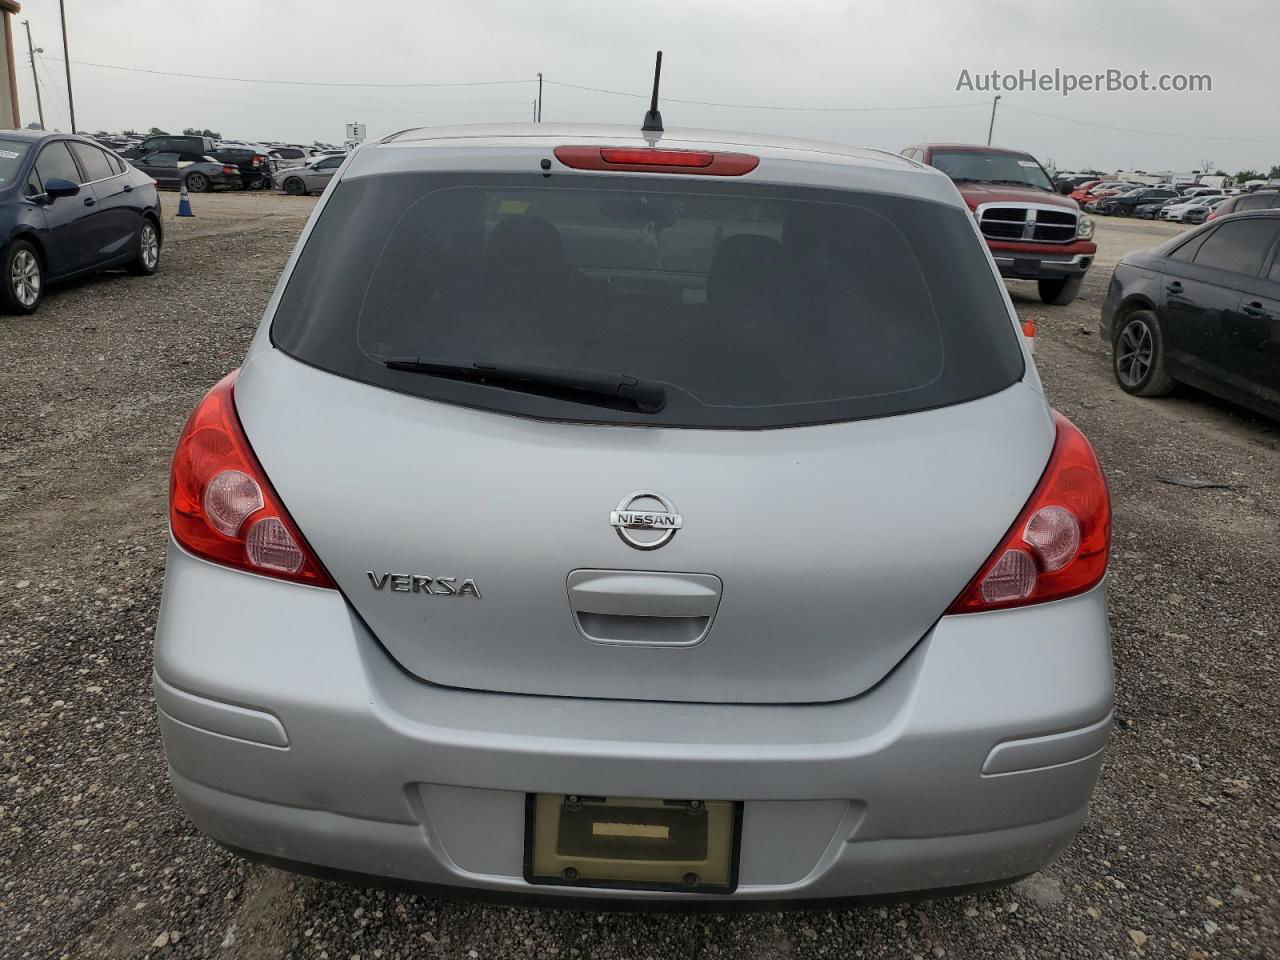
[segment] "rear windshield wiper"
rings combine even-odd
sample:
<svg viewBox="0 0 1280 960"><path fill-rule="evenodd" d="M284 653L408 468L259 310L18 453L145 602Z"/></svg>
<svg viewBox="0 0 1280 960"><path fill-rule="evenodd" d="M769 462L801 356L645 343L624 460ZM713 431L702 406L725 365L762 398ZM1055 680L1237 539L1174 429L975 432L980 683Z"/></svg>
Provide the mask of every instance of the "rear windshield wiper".
<svg viewBox="0 0 1280 960"><path fill-rule="evenodd" d="M665 407L666 391L661 383L624 374L590 370L565 369L531 365L466 362L416 357L374 357L390 369L471 382L488 383L510 389L543 392L539 388L568 393L567 399L588 403L612 400L633 406L642 413L657 413Z"/></svg>

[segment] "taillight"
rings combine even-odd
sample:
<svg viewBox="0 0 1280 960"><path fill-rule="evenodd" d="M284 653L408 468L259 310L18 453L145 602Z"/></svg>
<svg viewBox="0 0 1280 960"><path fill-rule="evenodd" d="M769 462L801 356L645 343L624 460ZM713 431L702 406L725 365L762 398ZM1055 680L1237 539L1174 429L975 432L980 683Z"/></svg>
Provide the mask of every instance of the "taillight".
<svg viewBox="0 0 1280 960"><path fill-rule="evenodd" d="M321 587L335 586L281 503L256 458L243 431L234 404L233 390L237 372L233 372L217 383L200 402L187 421L173 456L170 487L170 525L176 541L189 552L214 562L264 575Z"/></svg>
<svg viewBox="0 0 1280 960"><path fill-rule="evenodd" d="M1006 608L1060 599L1082 593L1099 584L1106 572L1110 542L1110 499L1105 477L1089 442L1071 422L1055 411L1056 439L1051 458L1031 498L1004 539L947 612L955 614Z"/></svg>
<svg viewBox="0 0 1280 960"><path fill-rule="evenodd" d="M222 169L222 173L226 175L233 175L238 173L238 168L234 166L230 165L224 165Z"/></svg>
<svg viewBox="0 0 1280 960"><path fill-rule="evenodd" d="M636 148L569 146L559 146L553 152L561 163L573 169L624 172L680 173L716 176L740 176L753 170L759 165L759 158L748 154L662 148Z"/></svg>
<svg viewBox="0 0 1280 960"><path fill-rule="evenodd" d="M266 158L261 155L253 155L252 160L252 167L258 167L263 165L266 159Z"/></svg>

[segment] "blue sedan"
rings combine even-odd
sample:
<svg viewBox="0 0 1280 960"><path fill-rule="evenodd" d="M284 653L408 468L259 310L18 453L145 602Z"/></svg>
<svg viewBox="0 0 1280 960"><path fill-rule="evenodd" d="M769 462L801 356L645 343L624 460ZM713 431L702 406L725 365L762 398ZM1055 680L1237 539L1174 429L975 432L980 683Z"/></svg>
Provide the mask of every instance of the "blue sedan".
<svg viewBox="0 0 1280 960"><path fill-rule="evenodd" d="M32 131L0 130L0 236L4 243L0 277L0 310L27 315L37 309L49 283L104 269L122 267L146 276L158 270L162 243L161 205L154 181L111 152L82 137Z"/></svg>

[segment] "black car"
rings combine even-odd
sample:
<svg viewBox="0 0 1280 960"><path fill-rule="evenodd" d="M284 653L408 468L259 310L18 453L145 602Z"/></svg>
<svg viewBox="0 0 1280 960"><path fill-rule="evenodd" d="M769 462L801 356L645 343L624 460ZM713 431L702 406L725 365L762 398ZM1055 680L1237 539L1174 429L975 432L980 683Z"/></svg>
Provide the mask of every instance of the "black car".
<svg viewBox="0 0 1280 960"><path fill-rule="evenodd" d="M1116 266L1101 313L1100 332L1113 344L1113 370L1122 390L1141 396L1167 395L1179 381L1185 382L1274 417L1280 418L1280 233L1280 210L1265 210L1216 219L1153 250L1127 254Z"/></svg>
<svg viewBox="0 0 1280 960"><path fill-rule="evenodd" d="M185 186L190 193L200 193L220 188L239 189L241 185L240 170L234 165L221 162L208 157L196 160L184 159L184 154L173 152L164 152L147 155L131 161L134 166L157 181L159 186L175 189Z"/></svg>
<svg viewBox="0 0 1280 960"><path fill-rule="evenodd" d="M272 174L269 156L261 151L248 147L231 146L217 149L210 155L218 161L236 167L238 171L239 181L243 189L265 189L271 186Z"/></svg>
<svg viewBox="0 0 1280 960"><path fill-rule="evenodd" d="M1168 205L1183 202L1183 197L1175 197L1166 199L1147 200L1140 203L1132 211L1134 216L1141 219L1157 219L1161 209Z"/></svg>
<svg viewBox="0 0 1280 960"><path fill-rule="evenodd" d="M1138 206L1173 199L1181 199L1181 194L1173 187L1154 187L1152 188L1138 188L1119 195L1107 198L1098 203L1095 212L1106 214L1132 216Z"/></svg>
<svg viewBox="0 0 1280 960"><path fill-rule="evenodd" d="M160 202L153 180L87 138L36 131L0 130L0 233L4 238L0 307L12 313L31 313L37 309L49 282L108 268L126 267L139 274L152 274L158 268L163 237Z"/></svg>
<svg viewBox="0 0 1280 960"><path fill-rule="evenodd" d="M135 160L150 155L161 153L177 153L187 162L192 162L212 155L216 148L213 140L207 137L183 135L179 136L164 134L146 138L123 153L124 159Z"/></svg>

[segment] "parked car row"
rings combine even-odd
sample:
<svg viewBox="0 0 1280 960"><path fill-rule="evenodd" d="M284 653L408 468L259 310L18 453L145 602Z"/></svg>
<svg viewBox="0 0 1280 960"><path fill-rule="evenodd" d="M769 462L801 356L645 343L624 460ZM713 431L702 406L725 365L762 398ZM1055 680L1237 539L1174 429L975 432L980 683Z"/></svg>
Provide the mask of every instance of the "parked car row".
<svg viewBox="0 0 1280 960"><path fill-rule="evenodd" d="M1232 198L1222 195L1212 195L1188 198L1176 198L1166 201L1141 204L1134 210L1134 215L1143 219L1158 219L1195 224L1204 222L1216 208Z"/></svg>
<svg viewBox="0 0 1280 960"><path fill-rule="evenodd" d="M279 146L271 148L242 141L215 141L210 137L158 135L141 140L120 152L121 156L165 187L185 187L191 194L222 189L263 189L279 187L289 193L304 195L320 191L346 154L299 146Z"/></svg>
<svg viewBox="0 0 1280 960"><path fill-rule="evenodd" d="M288 170L306 167L314 161L344 151L298 144L266 143L227 139L217 140L207 136L158 134L144 138L101 136L94 138L98 144L116 152L153 176L165 186L186 186L190 192L232 188L263 189L279 185L283 174ZM222 169L229 166L235 170Z"/></svg>

